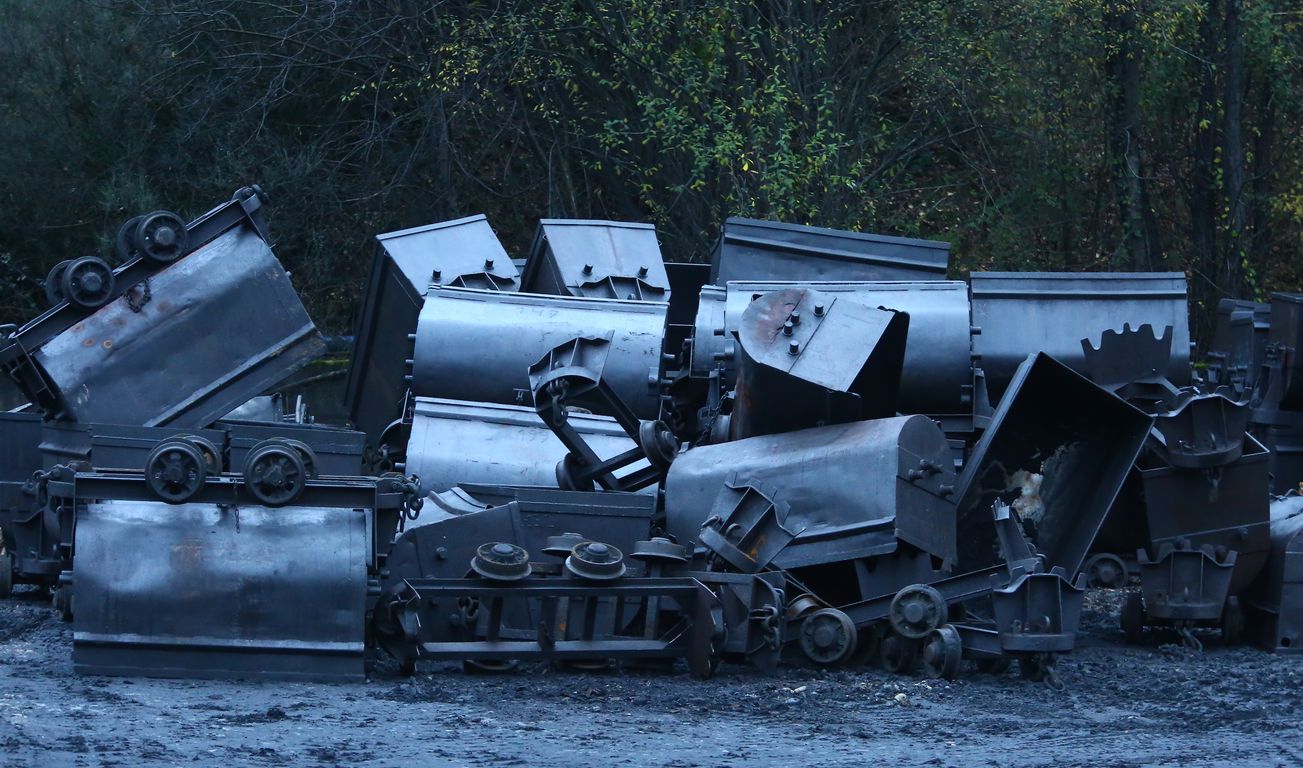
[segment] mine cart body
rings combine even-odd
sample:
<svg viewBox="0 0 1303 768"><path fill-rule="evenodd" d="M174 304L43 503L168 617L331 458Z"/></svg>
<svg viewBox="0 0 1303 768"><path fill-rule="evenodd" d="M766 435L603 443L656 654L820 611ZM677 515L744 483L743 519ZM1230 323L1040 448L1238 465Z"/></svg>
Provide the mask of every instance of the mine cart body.
<svg viewBox="0 0 1303 768"><path fill-rule="evenodd" d="M897 280L944 280L947 272L950 244L945 242L914 239L741 218L730 218L725 221L712 257L712 283L721 286L733 280L870 281Z"/></svg>
<svg viewBox="0 0 1303 768"><path fill-rule="evenodd" d="M386 427L401 418L415 344L409 337L416 332L419 313L430 284L461 286L511 292L519 289L519 273L483 215L479 215L377 235L368 288L359 318L346 390L346 405L351 423L367 434L371 446L377 446Z"/></svg>

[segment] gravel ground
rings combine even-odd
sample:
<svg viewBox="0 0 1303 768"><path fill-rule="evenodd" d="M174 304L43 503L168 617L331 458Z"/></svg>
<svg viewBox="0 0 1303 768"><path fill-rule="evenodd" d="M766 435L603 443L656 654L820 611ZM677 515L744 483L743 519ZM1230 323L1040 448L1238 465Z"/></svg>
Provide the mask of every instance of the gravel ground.
<svg viewBox="0 0 1303 768"><path fill-rule="evenodd" d="M1197 654L1172 645L1124 646L1111 615L1119 595L1090 596L1078 649L1058 665L1065 691L1023 681L1015 670L998 677L968 671L955 683L891 676L872 668L834 672L791 666L768 678L726 665L712 681L634 672L587 675L536 668L501 677L469 676L450 666L426 670L412 679L382 675L362 685L191 681L78 677L70 669L71 632L32 591L0 603L0 766L195 765L199 766L332 765L836 766L893 765L980 766L1303 765L1303 657L1276 657L1253 650L1215 648Z"/></svg>

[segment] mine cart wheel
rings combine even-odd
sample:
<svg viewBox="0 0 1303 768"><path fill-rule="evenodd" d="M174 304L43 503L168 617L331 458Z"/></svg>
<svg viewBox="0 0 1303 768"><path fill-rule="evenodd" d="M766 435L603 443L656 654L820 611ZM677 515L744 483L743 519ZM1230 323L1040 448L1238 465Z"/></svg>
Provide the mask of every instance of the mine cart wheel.
<svg viewBox="0 0 1303 768"><path fill-rule="evenodd" d="M557 463L555 471L558 488L570 491L596 491L596 480L590 480L586 483L577 482L577 478L582 471L583 467L576 455L572 453L567 453L564 458Z"/></svg>
<svg viewBox="0 0 1303 768"><path fill-rule="evenodd" d="M890 606L889 620L892 627L901 636L912 639L923 639L933 630L948 622L948 607L942 595L933 587L923 584L915 584L902 588L894 597Z"/></svg>
<svg viewBox="0 0 1303 768"><path fill-rule="evenodd" d="M925 674L934 679L952 680L957 679L962 660L962 643L959 633L952 625L946 624L930 633L922 651L922 664Z"/></svg>
<svg viewBox="0 0 1303 768"><path fill-rule="evenodd" d="M282 442L289 445L297 450L304 464L308 479L315 479L319 476L317 467L318 461L315 453L311 447L302 441L287 438L283 438Z"/></svg>
<svg viewBox="0 0 1303 768"><path fill-rule="evenodd" d="M1225 645L1229 646L1238 644L1242 637L1245 625L1245 618L1238 597L1232 596L1227 599L1221 619L1222 639Z"/></svg>
<svg viewBox="0 0 1303 768"><path fill-rule="evenodd" d="M878 658L879 651L883 636L883 629L879 624L862 629L858 633L855 651L848 663L851 666L863 666Z"/></svg>
<svg viewBox="0 0 1303 768"><path fill-rule="evenodd" d="M140 222L144 217L138 215L129 219L119 227L114 242L114 249L120 264L134 258L138 255L134 243L134 234Z"/></svg>
<svg viewBox="0 0 1303 768"><path fill-rule="evenodd" d="M185 223L177 214L166 211L157 211L141 217L132 236L132 245L141 256L160 264L171 263L186 253L188 245L188 234Z"/></svg>
<svg viewBox="0 0 1303 768"><path fill-rule="evenodd" d="M519 661L514 659L506 660L482 660L468 659L463 661L463 671L468 674L502 674L514 671L519 665Z"/></svg>
<svg viewBox="0 0 1303 768"><path fill-rule="evenodd" d="M317 465L318 461L315 453L311 447L302 441L290 438L277 437L264 440L254 445L251 451L255 451L263 446L274 445L286 446L296 451L302 460L308 479L316 479L318 475Z"/></svg>
<svg viewBox="0 0 1303 768"><path fill-rule="evenodd" d="M799 637L800 646L806 657L817 664L828 666L844 663L854 654L858 638L858 633L853 622L844 612L834 608L822 608L811 613L802 621Z"/></svg>
<svg viewBox="0 0 1303 768"><path fill-rule="evenodd" d="M70 622L73 620L72 587L69 585L62 585L53 591L52 602L53 607L63 622Z"/></svg>
<svg viewBox="0 0 1303 768"><path fill-rule="evenodd" d="M162 442L151 451L145 463L145 479L150 491L163 501L172 504L184 503L195 496L204 485L208 471L206 458L199 447L185 439L170 439Z"/></svg>
<svg viewBox="0 0 1303 768"><path fill-rule="evenodd" d="M246 187L242 187L234 192L233 199L244 201L256 196L263 205L269 204L269 197L259 185L255 184Z"/></svg>
<svg viewBox="0 0 1303 768"><path fill-rule="evenodd" d="M62 280L63 275L67 268L72 262L71 260L64 260L59 262L50 270L44 282L44 289L47 300L50 306L56 306L63 303L66 297L63 291Z"/></svg>
<svg viewBox="0 0 1303 768"><path fill-rule="evenodd" d="M1128 573L1124 562L1116 555L1105 553L1094 555L1088 560L1084 569L1088 578L1088 585L1093 588L1116 589L1126 586L1128 579Z"/></svg>
<svg viewBox="0 0 1303 768"><path fill-rule="evenodd" d="M566 659L558 662L557 666L561 669L578 672L587 673L596 673L609 671L613 665L613 660L609 659Z"/></svg>
<svg viewBox="0 0 1303 768"><path fill-rule="evenodd" d="M917 643L894 633L890 633L883 638L879 648L879 660L882 667L885 671L895 674L907 674L913 671L917 661L918 655Z"/></svg>
<svg viewBox="0 0 1303 768"><path fill-rule="evenodd" d="M659 421L642 421L639 426L638 442L651 465L660 469L667 469L678 453L680 448L680 443L666 424Z"/></svg>
<svg viewBox="0 0 1303 768"><path fill-rule="evenodd" d="M97 309L105 305L112 297L115 281L113 271L105 261L97 257L90 256L76 259L69 263L60 278L62 292L67 301L84 309Z"/></svg>
<svg viewBox="0 0 1303 768"><path fill-rule="evenodd" d="M196 435L185 435L180 438L194 445L202 454L208 473L220 473L222 469L222 456L216 445L204 437Z"/></svg>
<svg viewBox="0 0 1303 768"><path fill-rule="evenodd" d="M254 444L250 451L255 451L265 446L279 446L291 448L298 454L303 462L308 479L315 479L319 476L317 468L318 459L313 449L306 443L296 439L281 437L277 437L264 440ZM400 473L389 473L395 475L400 479L407 479Z"/></svg>
<svg viewBox="0 0 1303 768"><path fill-rule="evenodd" d="M1010 659L1006 657L990 657L977 659L975 665L978 671L983 673L1000 676L1006 673L1010 667L1011 663Z"/></svg>
<svg viewBox="0 0 1303 768"><path fill-rule="evenodd" d="M251 495L264 505L271 507L283 506L297 499L306 485L307 475L302 458L294 448L281 444L272 444L251 450L245 462L244 473L245 484Z"/></svg>
<svg viewBox="0 0 1303 768"><path fill-rule="evenodd" d="M1120 624L1126 638L1127 642L1135 644L1142 640L1146 622L1146 614L1142 596L1138 593L1132 592L1127 595L1120 614Z"/></svg>
<svg viewBox="0 0 1303 768"><path fill-rule="evenodd" d="M13 582L13 556L7 553L0 555L0 598L7 598L12 594Z"/></svg>

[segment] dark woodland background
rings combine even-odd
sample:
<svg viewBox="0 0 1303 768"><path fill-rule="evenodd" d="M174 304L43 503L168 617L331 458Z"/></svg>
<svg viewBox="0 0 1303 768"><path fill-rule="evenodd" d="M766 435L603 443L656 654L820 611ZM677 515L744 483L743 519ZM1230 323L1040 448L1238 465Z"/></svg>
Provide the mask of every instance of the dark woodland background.
<svg viewBox="0 0 1303 768"><path fill-rule="evenodd" d="M329 332L350 333L376 233L483 211L513 256L523 256L540 216L654 221L669 260L703 260L725 216L734 214L951 241L955 277L972 270L1180 270L1189 275L1198 336L1218 298L1300 289L1303 271L1303 8L1297 0L915 0L904 2L562 0L421 2L402 0L0 0L0 285L0 322L22 322L42 308L41 280L56 260L93 253L108 255L115 228L132 214L163 208L194 217L245 183L260 182L271 196L270 220L280 254L317 321Z"/></svg>

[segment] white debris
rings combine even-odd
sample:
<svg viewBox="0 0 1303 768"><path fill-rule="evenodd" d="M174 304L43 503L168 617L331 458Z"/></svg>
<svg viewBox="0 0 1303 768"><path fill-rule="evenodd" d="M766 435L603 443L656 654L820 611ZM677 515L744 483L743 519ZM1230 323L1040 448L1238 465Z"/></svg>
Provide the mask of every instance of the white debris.
<svg viewBox="0 0 1303 768"><path fill-rule="evenodd" d="M1020 489L1020 496L1011 505L1021 520L1037 525L1045 514L1045 507L1040 495L1041 486L1044 479L1044 475L1019 469L1014 475L1012 479L1013 484Z"/></svg>

